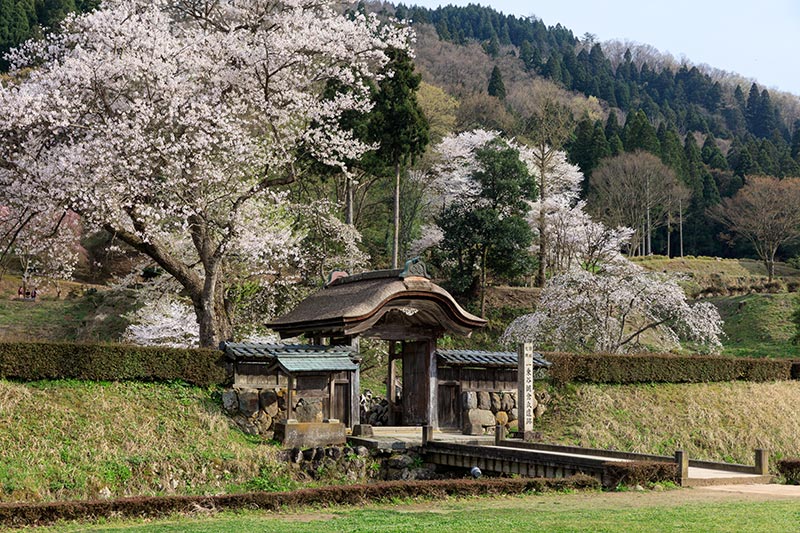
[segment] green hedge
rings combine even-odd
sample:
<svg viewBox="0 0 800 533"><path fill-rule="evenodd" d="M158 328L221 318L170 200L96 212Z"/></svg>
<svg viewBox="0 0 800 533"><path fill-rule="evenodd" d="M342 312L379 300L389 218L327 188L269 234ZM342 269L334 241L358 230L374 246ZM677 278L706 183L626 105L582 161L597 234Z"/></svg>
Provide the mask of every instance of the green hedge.
<svg viewBox="0 0 800 533"><path fill-rule="evenodd" d="M149 381L169 381L180 380L200 386L223 384L228 380L220 351L204 349L183 349L104 344L1 342L0 347L0 377L25 381L52 379L72 379L98 381L121 381L126 380Z"/></svg>
<svg viewBox="0 0 800 533"><path fill-rule="evenodd" d="M543 478L530 478L471 480L396 481L361 485L334 486L304 489L288 492L265 492L209 496L171 496L130 498L100 501L75 501L15 504L0 504L0 527L21 527L42 526L65 521L82 520L96 520L101 517L136 518L164 517L174 513L191 513L200 508L210 508L218 510L255 509L274 511L310 506L362 505L369 502L393 502L400 499L425 498L440 500L447 497L457 497L493 495L512 495L570 490L598 490L601 482L593 478L579 474L568 478L553 479Z"/></svg>
<svg viewBox="0 0 800 533"><path fill-rule="evenodd" d="M686 383L732 381L739 380L759 382L782 380L789 380L792 376L792 361L784 359L755 359L714 356L699 356L664 354L635 354L625 355L549 353L543 355L554 364L550 369L551 378L558 383L580 382L625 384L630 383L654 382Z"/></svg>

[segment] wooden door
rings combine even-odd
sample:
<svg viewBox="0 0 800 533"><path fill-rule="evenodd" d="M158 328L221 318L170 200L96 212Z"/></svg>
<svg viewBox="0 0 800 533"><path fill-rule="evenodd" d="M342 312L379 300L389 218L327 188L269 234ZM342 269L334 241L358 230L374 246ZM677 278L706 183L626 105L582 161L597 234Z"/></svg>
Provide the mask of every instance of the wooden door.
<svg viewBox="0 0 800 533"><path fill-rule="evenodd" d="M438 388L438 416L439 426L445 428L460 428L460 405L459 401L460 395L460 386L455 384L440 384Z"/></svg>
<svg viewBox="0 0 800 533"><path fill-rule="evenodd" d="M334 382L333 387L331 418L337 419L349 427L350 425L350 384L348 383Z"/></svg>
<svg viewBox="0 0 800 533"><path fill-rule="evenodd" d="M437 390L435 386L436 380L436 373L435 360L433 354L435 344L431 341L411 341L403 343L402 354L402 361L403 389L402 394L403 424L408 426L423 425L431 425L438 428L437 417Z"/></svg>

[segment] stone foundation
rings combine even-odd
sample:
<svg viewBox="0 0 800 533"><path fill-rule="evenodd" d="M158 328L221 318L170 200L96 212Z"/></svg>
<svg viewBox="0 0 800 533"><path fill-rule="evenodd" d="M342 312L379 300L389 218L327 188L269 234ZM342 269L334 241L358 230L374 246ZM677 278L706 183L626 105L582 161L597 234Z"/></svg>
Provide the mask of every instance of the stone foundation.
<svg viewBox="0 0 800 533"><path fill-rule="evenodd" d="M469 435L493 434L496 423L508 427L515 426L518 418L517 391L498 391L494 392L484 391L476 392L470 391L461 393L462 422L462 433ZM550 397L546 390L542 390L535 393L534 415L538 419L546 412Z"/></svg>
<svg viewBox="0 0 800 533"><path fill-rule="evenodd" d="M275 428L275 422L287 419L286 389L233 387L222 392L223 409L232 419L243 432L253 435L260 435L269 439L273 437ZM309 399L300 397L294 399L293 416L298 422L307 423L323 422L323 409L322 400L317 398Z"/></svg>
<svg viewBox="0 0 800 533"><path fill-rule="evenodd" d="M283 458L294 468L299 470L315 480L328 480L332 473L337 477L343 477L351 482L367 479L380 480L426 480L453 477L452 473L446 472L438 473L436 465L424 463L419 450L415 448L390 452L379 450L370 450L363 446L330 446L302 448L298 447L283 452Z"/></svg>
<svg viewBox="0 0 800 533"><path fill-rule="evenodd" d="M387 426L389 421L389 403L387 399L375 395L368 389L360 396L360 420L362 424L368 424L374 426Z"/></svg>

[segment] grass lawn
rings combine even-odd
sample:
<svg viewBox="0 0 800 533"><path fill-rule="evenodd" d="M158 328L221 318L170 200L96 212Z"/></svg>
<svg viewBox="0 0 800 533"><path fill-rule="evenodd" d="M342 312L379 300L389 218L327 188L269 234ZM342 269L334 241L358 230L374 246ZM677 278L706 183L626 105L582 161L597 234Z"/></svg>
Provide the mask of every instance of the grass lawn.
<svg viewBox="0 0 800 533"><path fill-rule="evenodd" d="M287 532L293 531L314 532L460 532L537 531L558 532L589 531L593 532L682 531L720 532L757 531L796 531L800 522L800 507L798 499L769 499L763 496L722 493L699 489L683 489L657 492L547 494L512 497L413 502L332 509L311 509L281 513L245 512L187 516L151 521L109 521L97 524L62 524L46 531L218 532L232 531Z"/></svg>
<svg viewBox="0 0 800 533"><path fill-rule="evenodd" d="M710 301L717 306L724 321L725 338L723 338L724 354L745 357L783 357L800 358L800 346L790 342L795 332L795 328L791 321L791 314L798 297L798 293L778 293L776 294L753 294L740 296L711 298Z"/></svg>

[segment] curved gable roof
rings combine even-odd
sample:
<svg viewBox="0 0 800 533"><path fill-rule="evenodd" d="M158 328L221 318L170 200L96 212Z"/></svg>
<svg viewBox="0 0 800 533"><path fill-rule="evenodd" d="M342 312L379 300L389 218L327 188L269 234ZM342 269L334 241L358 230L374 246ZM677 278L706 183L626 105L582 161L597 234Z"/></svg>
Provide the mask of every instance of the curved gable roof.
<svg viewBox="0 0 800 533"><path fill-rule="evenodd" d="M401 270L389 270L372 272L339 278L301 302L295 309L267 325L284 337L301 334L342 335L351 336L358 335L371 336L392 340L401 340L421 331L429 330L431 335L439 335L445 332L468 336L474 329L485 326L487 321L464 310L449 293L425 277L408 274Z"/></svg>

